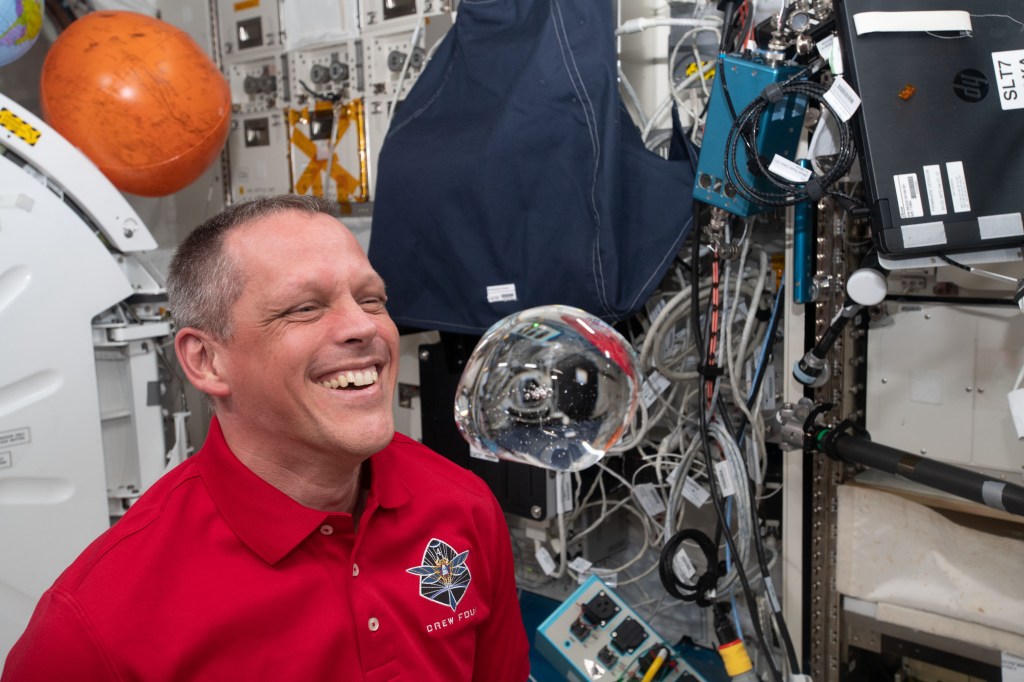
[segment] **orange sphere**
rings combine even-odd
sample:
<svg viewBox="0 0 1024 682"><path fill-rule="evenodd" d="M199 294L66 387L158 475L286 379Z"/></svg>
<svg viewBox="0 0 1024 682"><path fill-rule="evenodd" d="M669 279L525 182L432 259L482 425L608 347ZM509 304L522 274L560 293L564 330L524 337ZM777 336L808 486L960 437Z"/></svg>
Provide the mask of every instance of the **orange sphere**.
<svg viewBox="0 0 1024 682"><path fill-rule="evenodd" d="M199 177L215 161L228 135L231 107L229 86L212 61L186 33L167 23L139 13L119 11L92 12L73 22L51 46L43 66L40 89L41 103L46 120L99 167L115 186L124 191L145 196L162 196L178 191Z"/></svg>

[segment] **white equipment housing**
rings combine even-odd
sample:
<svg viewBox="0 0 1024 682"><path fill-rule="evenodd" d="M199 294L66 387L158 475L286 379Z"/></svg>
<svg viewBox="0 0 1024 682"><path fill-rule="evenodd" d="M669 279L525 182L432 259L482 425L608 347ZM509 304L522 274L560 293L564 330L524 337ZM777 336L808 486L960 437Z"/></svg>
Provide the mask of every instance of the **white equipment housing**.
<svg viewBox="0 0 1024 682"><path fill-rule="evenodd" d="M87 544L109 527L134 499L180 457L166 452L156 345L167 339L171 330L163 314L163 278L142 254L158 245L129 203L85 156L33 114L0 93L0 330L0 557L0 660L21 634L40 595Z"/></svg>

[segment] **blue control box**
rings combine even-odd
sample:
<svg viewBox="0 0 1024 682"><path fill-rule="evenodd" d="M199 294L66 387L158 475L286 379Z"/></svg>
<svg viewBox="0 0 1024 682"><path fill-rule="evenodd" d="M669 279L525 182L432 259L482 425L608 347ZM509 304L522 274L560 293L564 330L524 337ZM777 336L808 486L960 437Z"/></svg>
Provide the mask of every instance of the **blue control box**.
<svg viewBox="0 0 1024 682"><path fill-rule="evenodd" d="M772 207L752 203L739 194L735 186L727 181L725 169L728 138L734 122L723 87L723 79L737 117L769 84L784 82L800 71L801 67L788 65L772 66L759 61L727 55L721 58L712 88L693 192L695 198L739 216L746 217L768 210ZM760 117L755 146L766 167L776 154L794 161L807 107L807 97L799 95L784 97L767 108ZM731 171L740 174L744 181L757 190L771 192L780 191L768 180L750 171L745 145L741 141L736 146L736 162Z"/></svg>

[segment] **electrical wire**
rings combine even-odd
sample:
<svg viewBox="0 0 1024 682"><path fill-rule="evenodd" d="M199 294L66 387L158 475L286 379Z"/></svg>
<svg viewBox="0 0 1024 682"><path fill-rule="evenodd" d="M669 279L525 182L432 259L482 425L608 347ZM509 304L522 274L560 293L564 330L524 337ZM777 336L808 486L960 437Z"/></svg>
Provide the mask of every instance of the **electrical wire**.
<svg viewBox="0 0 1024 682"><path fill-rule="evenodd" d="M724 163L726 180L746 200L764 207L782 207L810 200L815 202L825 194L839 196L848 201L854 201L851 197L830 188L847 174L857 155L851 127L835 110L825 97L828 88L819 83L804 79L814 70L809 67L801 70L782 83L769 85L740 113L736 113L728 88L725 70L722 66L722 54L718 61L719 67L716 73L721 79L723 92L733 120L727 139ZM813 174L806 181L796 181L781 177L769 169L757 151L756 142L764 114L783 98L804 98L813 101L833 115L838 128L839 136L836 163L823 174ZM768 180L775 190L760 190L744 177L749 171L745 163L741 168L738 149L741 142L748 162L756 167L755 174Z"/></svg>
<svg viewBox="0 0 1024 682"><path fill-rule="evenodd" d="M703 400L698 400L699 436L703 450L703 455L709 475L708 480L711 500L719 520L723 520L725 516L719 490L712 472L713 468L712 452L710 444L707 403ZM751 611L758 643L764 654L775 682L782 682L782 677L760 624L757 615L757 603L743 567L739 566L737 571L748 607ZM691 294L694 300L691 313L694 317L693 324L694 333L699 335L699 232L694 229L692 233ZM701 367L705 365L706 359L703 345L698 338L698 349ZM727 543L733 544L731 534L724 533ZM705 377L704 381L714 381L713 377ZM736 548L732 546L732 551L738 555Z"/></svg>
<svg viewBox="0 0 1024 682"><path fill-rule="evenodd" d="M389 126L395 113L408 72L413 54L418 48L419 37L425 26L425 20L423 14L423 2L416 2L416 23L411 35L409 51L406 55L395 87L395 91L389 108L387 112L387 122Z"/></svg>

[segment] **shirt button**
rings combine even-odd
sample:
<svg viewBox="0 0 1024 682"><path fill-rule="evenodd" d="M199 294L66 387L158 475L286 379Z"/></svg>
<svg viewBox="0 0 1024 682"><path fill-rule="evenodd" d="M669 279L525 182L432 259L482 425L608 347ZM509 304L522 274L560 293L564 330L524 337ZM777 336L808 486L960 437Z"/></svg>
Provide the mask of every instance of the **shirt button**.
<svg viewBox="0 0 1024 682"><path fill-rule="evenodd" d="M358 565L354 563L352 569L352 573L353 577L355 577L359 575L359 569Z"/></svg>
<svg viewBox="0 0 1024 682"><path fill-rule="evenodd" d="M379 623L378 619L374 617L369 619L368 624L369 629L372 633L379 629Z"/></svg>
<svg viewBox="0 0 1024 682"><path fill-rule="evenodd" d="M320 527L320 532L324 535L330 535L334 533L334 529L331 525L325 524Z"/></svg>

